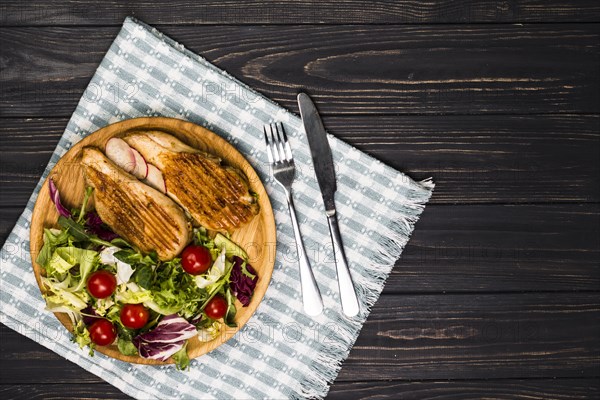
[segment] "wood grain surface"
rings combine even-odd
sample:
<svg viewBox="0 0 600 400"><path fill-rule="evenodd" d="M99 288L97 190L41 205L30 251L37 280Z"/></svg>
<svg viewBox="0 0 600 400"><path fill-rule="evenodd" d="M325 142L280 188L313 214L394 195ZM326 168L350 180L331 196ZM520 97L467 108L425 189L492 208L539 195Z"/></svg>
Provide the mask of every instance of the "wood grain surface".
<svg viewBox="0 0 600 400"><path fill-rule="evenodd" d="M250 1L243 4L227 1L126 1L89 2L85 0L37 2L7 0L0 7L0 237L5 238L22 211L83 91L126 16L133 15L151 24L296 113L295 94L302 88L314 97L329 132L419 180L432 176L438 185L433 196L329 394L330 399L597 399L600 395L600 67L600 6L597 1L374 1ZM19 333L28 327L0 327L0 398L128 398L120 391Z"/></svg>
<svg viewBox="0 0 600 400"><path fill-rule="evenodd" d="M150 24L285 24L371 24L375 23L408 24L506 22L597 22L600 18L600 6L594 0L566 1L549 0L485 1L454 1L446 0L433 2L376 0L367 2L356 0L346 0L342 2L306 0L246 1L242 4L232 1L213 0L200 2L187 0L167 1L130 0L126 2L115 0L96 2L87 0L64 1L50 0L43 3L27 0L18 2L7 2L3 4L0 25L120 25L127 15L135 16Z"/></svg>
<svg viewBox="0 0 600 400"><path fill-rule="evenodd" d="M163 26L160 30L289 109L296 109L296 95L300 88L310 92L324 115L357 114L475 114L594 113L599 107L600 24L476 25L429 25L407 26L390 25L248 26L229 25L209 26ZM0 78L0 116L70 116L90 78L118 31L119 27L2 27L4 72ZM110 102L113 94L105 94L102 99Z"/></svg>

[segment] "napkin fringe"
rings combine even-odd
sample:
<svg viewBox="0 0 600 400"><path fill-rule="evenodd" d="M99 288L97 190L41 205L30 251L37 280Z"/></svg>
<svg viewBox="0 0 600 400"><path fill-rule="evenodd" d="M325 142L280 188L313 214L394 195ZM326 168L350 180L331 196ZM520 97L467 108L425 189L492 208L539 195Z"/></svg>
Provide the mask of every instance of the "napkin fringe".
<svg viewBox="0 0 600 400"><path fill-rule="evenodd" d="M336 378L341 368L341 360L345 360L359 334L362 325L361 320L366 319L382 291L387 277L399 258L409 238L415 224L432 194L435 185L430 178L420 182L408 194L408 201L403 205L404 210L393 212L390 218L391 222L378 232L381 236L377 248L371 250L369 257L373 262L369 265L355 268L353 279L361 307L361 312L356 318L348 319L341 314L328 316L335 320L335 327L326 327L327 338L319 341L318 356L311 365L309 373L301 383L301 392L291 398L297 399L314 398L323 398L327 395L330 385Z"/></svg>

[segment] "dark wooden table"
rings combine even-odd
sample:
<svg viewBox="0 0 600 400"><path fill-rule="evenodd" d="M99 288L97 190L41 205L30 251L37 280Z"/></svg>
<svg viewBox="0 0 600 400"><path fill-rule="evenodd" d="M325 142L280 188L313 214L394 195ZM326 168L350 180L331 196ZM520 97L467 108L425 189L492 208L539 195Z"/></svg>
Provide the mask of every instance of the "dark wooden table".
<svg viewBox="0 0 600 400"><path fill-rule="evenodd" d="M2 1L0 8L0 236L5 239L25 205L85 87L127 15L133 15L154 26L295 112L295 96L300 87L313 95L331 133L419 180L433 175L437 183L436 191L331 391L330 399L368 398L600 398L600 24L600 2L551 0L403 2L315 1L251 1L244 5L219 1ZM118 390L32 341L2 326L0 352L0 398L125 398Z"/></svg>

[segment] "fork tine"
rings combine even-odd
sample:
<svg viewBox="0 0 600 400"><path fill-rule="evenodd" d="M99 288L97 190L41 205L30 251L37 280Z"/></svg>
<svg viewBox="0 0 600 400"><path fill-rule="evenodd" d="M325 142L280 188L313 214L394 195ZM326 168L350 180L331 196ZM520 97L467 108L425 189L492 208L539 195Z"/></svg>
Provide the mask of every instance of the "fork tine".
<svg viewBox="0 0 600 400"><path fill-rule="evenodd" d="M293 160L293 156L291 150L291 149L283 124L279 121L280 131L281 132L283 139L283 146L285 150L285 154L288 161L292 161Z"/></svg>
<svg viewBox="0 0 600 400"><path fill-rule="evenodd" d="M286 155L286 153L284 147L284 141L281 129L280 128L280 124L274 123L274 126L276 134L276 144L278 145L279 153L280 151L280 156L282 160L290 161Z"/></svg>
<svg viewBox="0 0 600 400"><path fill-rule="evenodd" d="M274 161L270 145L269 137L268 137L266 125L263 128L265 142L266 144L268 161L272 164Z"/></svg>
<svg viewBox="0 0 600 400"><path fill-rule="evenodd" d="M270 140L270 145L274 161L275 162L279 162L283 160L280 156L278 151L277 144L277 139L273 131L273 124L269 124L269 133L268 135Z"/></svg>
<svg viewBox="0 0 600 400"><path fill-rule="evenodd" d="M270 126L273 142L272 142L274 150L277 154L278 161L284 162L285 158L285 154L281 151L281 146L278 133L276 124L271 122Z"/></svg>

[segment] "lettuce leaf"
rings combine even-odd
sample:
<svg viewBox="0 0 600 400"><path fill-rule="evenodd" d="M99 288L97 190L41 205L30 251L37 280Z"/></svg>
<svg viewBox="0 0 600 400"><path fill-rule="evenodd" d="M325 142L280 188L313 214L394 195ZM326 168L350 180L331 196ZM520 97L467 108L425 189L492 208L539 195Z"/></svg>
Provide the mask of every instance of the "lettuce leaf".
<svg viewBox="0 0 600 400"><path fill-rule="evenodd" d="M207 297L206 292L196 287L192 276L186 273L181 266L180 259L176 258L168 262L158 263L148 256L144 256L132 250L122 250L112 254L119 260L127 260L122 262L134 262L135 271L131 277L130 282L125 285L119 285L116 296L117 301L123 303L142 303L147 307L160 314L165 315L180 313L186 317L190 317L197 314L201 302Z"/></svg>
<svg viewBox="0 0 600 400"><path fill-rule="evenodd" d="M215 248L216 246L214 242L210 237L207 230L204 227L194 228L194 241L196 245L200 245L205 247L209 249L209 250Z"/></svg>
<svg viewBox="0 0 600 400"><path fill-rule="evenodd" d="M119 285L118 287L115 296L116 301L121 303L128 304L136 304L149 302L153 300L152 293L148 290L142 288L132 282L128 282L130 283Z"/></svg>
<svg viewBox="0 0 600 400"><path fill-rule="evenodd" d="M47 289L47 290L44 296L46 300L48 310L55 312L63 312L74 311L79 312L85 308L86 308L90 298L86 291L79 290L81 291L74 292L67 290L67 285L71 279L68 279L63 282L58 282L53 279L43 277L42 282Z"/></svg>
<svg viewBox="0 0 600 400"><path fill-rule="evenodd" d="M221 325L218 321L214 321L207 326L198 329L198 340L202 342L208 342L214 340L220 333L221 329Z"/></svg>
<svg viewBox="0 0 600 400"><path fill-rule="evenodd" d="M109 247L113 245L111 242L101 239L97 236L93 234L88 233L84 225L70 218L66 218L60 215L58 219L58 224L64 229L68 231L75 241L89 243L94 245L105 246Z"/></svg>
<svg viewBox="0 0 600 400"><path fill-rule="evenodd" d="M44 245L40 251L36 260L37 263L45 269L56 248L60 246L67 245L71 237L67 230L49 229L44 229L43 238Z"/></svg>
<svg viewBox="0 0 600 400"><path fill-rule="evenodd" d="M71 246L57 248L46 266L46 272L48 276L62 281L67 273L79 283L64 289L71 292L81 291L84 287L88 276L99 264L99 259L98 252Z"/></svg>
<svg viewBox="0 0 600 400"><path fill-rule="evenodd" d="M235 318L237 310L235 304L235 298L232 294L230 290L225 290L225 299L227 300L228 306L225 317L224 316L224 321L227 326L235 328L237 325L235 322Z"/></svg>
<svg viewBox="0 0 600 400"><path fill-rule="evenodd" d="M188 342L186 341L182 348L171 356L173 360L174 360L176 364L176 368L180 370L185 370L189 367L190 363L190 360L187 351L187 346Z"/></svg>
<svg viewBox="0 0 600 400"><path fill-rule="evenodd" d="M121 336L118 337L117 346L119 351L123 354L129 356L134 356L138 355L138 351L135 345L133 344L131 340L126 339Z"/></svg>
<svg viewBox="0 0 600 400"><path fill-rule="evenodd" d="M106 316L115 304L111 297L106 297L108 298L100 299L95 299L95 306L94 308L97 315L102 316Z"/></svg>
<svg viewBox="0 0 600 400"><path fill-rule="evenodd" d="M117 328L118 333L118 337L117 346L119 350L122 354L130 356L134 356L138 355L138 351L137 347L133 344L132 339L132 331L126 328L121 326L121 324L115 324Z"/></svg>
<svg viewBox="0 0 600 400"><path fill-rule="evenodd" d="M46 309L53 312L62 312L67 313L74 325L81 319L81 310L86 309L91 299L84 287L88 276L98 266L98 252L91 250L82 249L72 246L57 248L48 262L46 268L47 276L42 278L42 282L46 289L44 296L46 303Z"/></svg>
<svg viewBox="0 0 600 400"><path fill-rule="evenodd" d="M114 256L114 254L122 250L117 247L113 246L104 248L99 254L101 263L103 264L115 266L117 271L116 275L117 277L117 284L121 284L129 282L130 279L133 274L134 270L130 264L121 260Z"/></svg>
<svg viewBox="0 0 600 400"><path fill-rule="evenodd" d="M73 331L73 335L71 341L78 344L82 350L85 346L89 346L89 355L92 356L94 355L94 345L91 340L89 332L84 322L81 320L74 325Z"/></svg>
<svg viewBox="0 0 600 400"><path fill-rule="evenodd" d="M197 287L194 283L194 277L183 270L180 259L176 258L168 262L163 263L155 270L155 278L150 289L153 294L154 304L149 303L148 306L158 312L164 315L180 312L188 317L196 314L201 303L207 296L207 292Z"/></svg>
<svg viewBox="0 0 600 400"><path fill-rule="evenodd" d="M213 264L207 272L207 273L201 275L197 275L195 278L196 285L200 288L203 289L209 288L208 291L211 292L213 291L209 289L214 289L213 285L219 281L225 274L227 268L226 261L226 250L224 247L221 252Z"/></svg>

